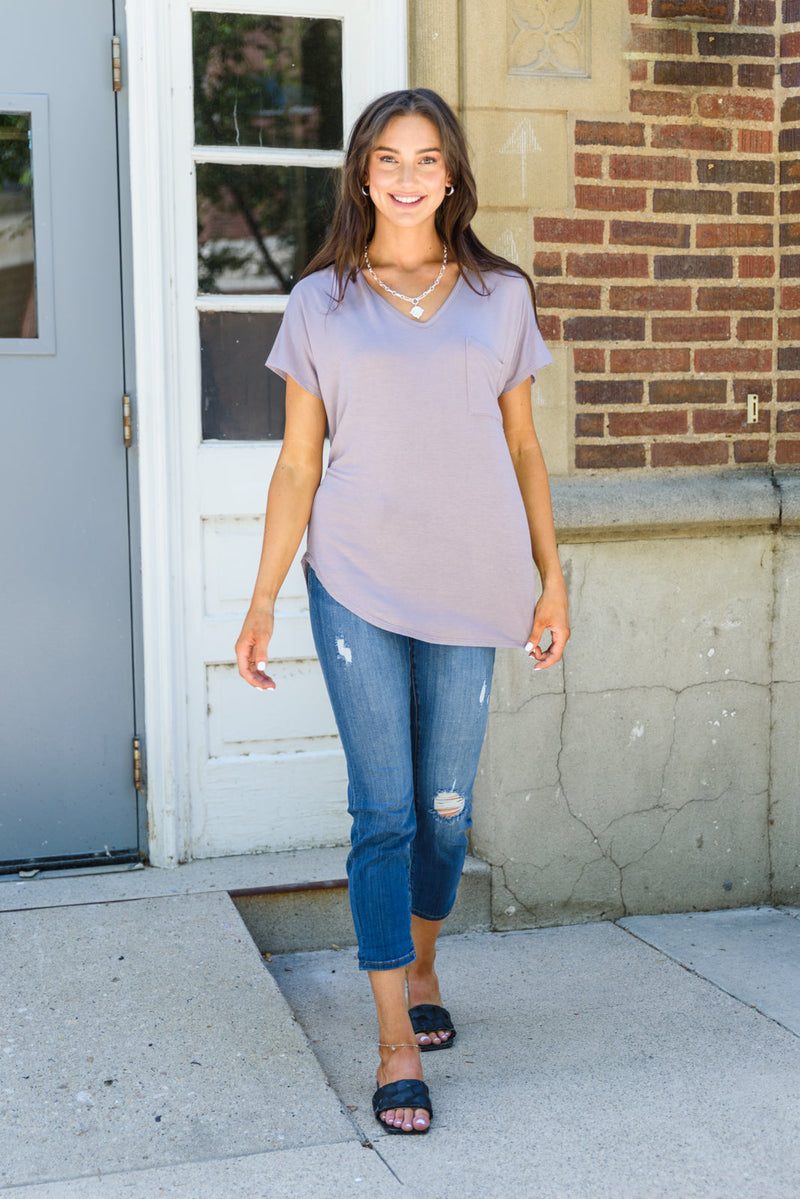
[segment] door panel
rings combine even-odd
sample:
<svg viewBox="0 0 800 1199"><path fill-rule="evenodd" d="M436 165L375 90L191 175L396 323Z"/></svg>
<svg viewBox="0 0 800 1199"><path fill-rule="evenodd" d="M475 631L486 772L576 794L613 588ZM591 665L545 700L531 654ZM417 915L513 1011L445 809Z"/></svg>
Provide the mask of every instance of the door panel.
<svg viewBox="0 0 800 1199"><path fill-rule="evenodd" d="M5 93L46 95L49 120L48 158L52 225L47 251L52 251L53 351L5 354L0 337L0 507L2 512L3 628L2 767L0 771L0 860L6 863L129 860L138 855L137 806L131 765L134 728L127 469L121 422L123 371L116 118L109 63L114 10L111 0L74 0L68 5L42 0L28 0L7 17L0 47L0 75ZM34 206L40 202L34 163Z"/></svg>

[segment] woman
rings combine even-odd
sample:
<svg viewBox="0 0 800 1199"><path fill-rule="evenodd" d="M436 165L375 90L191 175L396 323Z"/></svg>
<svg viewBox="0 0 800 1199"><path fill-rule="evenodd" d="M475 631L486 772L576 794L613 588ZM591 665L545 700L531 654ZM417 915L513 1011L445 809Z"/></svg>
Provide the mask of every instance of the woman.
<svg viewBox="0 0 800 1199"><path fill-rule="evenodd" d="M329 239L294 288L268 365L286 379L286 432L268 497L262 557L251 605L236 647L240 673L255 688L274 689L266 670L275 599L308 524L306 567L312 630L348 763L348 810L353 818L348 874L361 969L368 970L378 1016L380 1062L373 1111L388 1133L427 1133L433 1109L422 1076L420 1053L453 1047L456 1031L442 1002L434 966L437 935L454 899L466 852L472 787L484 736L495 647L523 645L539 670L559 661L569 634L566 590L558 558L546 471L531 417L531 375L551 360L536 327L532 285L523 271L484 248L469 227L477 202L463 134L451 109L432 91L417 89L383 95L366 108L353 129L346 157L342 192ZM330 433L330 463L321 483L326 424ZM534 562L543 586L536 604Z"/></svg>

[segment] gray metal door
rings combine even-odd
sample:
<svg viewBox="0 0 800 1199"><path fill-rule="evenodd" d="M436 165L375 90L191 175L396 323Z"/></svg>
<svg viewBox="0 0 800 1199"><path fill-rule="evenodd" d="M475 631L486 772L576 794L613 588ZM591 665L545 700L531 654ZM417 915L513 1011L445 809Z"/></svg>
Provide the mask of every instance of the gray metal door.
<svg viewBox="0 0 800 1199"><path fill-rule="evenodd" d="M137 795L133 775L134 710L127 462L122 430L124 378L116 107L110 60L115 9L112 0L16 0L5 5L0 50L0 235L0 633L2 644L0 707L0 872L31 864L49 867L134 860L138 855Z"/></svg>

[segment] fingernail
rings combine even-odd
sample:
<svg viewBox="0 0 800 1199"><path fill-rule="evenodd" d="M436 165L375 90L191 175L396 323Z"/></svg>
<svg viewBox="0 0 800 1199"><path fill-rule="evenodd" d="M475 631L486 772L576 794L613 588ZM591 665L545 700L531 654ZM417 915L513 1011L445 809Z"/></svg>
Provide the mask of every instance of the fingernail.
<svg viewBox="0 0 800 1199"><path fill-rule="evenodd" d="M257 663L257 669L262 672L266 671L266 661L262 661Z"/></svg>
<svg viewBox="0 0 800 1199"><path fill-rule="evenodd" d="M534 649L533 643L529 641L524 648L526 653L531 653Z"/></svg>

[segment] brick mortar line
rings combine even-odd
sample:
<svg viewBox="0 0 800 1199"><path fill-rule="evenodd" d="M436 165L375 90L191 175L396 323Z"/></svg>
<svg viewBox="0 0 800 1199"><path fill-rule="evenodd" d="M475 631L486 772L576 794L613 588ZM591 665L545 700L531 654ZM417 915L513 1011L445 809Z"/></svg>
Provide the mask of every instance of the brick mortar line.
<svg viewBox="0 0 800 1199"><path fill-rule="evenodd" d="M622 57L628 63L638 62L653 63L657 62L719 65L728 64L732 66L762 64L766 60L760 55L751 55L741 54L734 56L722 54L704 54L699 51L672 51L631 50L624 52ZM727 85L717 84L694 85L700 87L723 87ZM683 86L678 84L663 84L664 88ZM767 34L777 39L776 34Z"/></svg>

